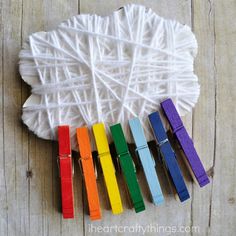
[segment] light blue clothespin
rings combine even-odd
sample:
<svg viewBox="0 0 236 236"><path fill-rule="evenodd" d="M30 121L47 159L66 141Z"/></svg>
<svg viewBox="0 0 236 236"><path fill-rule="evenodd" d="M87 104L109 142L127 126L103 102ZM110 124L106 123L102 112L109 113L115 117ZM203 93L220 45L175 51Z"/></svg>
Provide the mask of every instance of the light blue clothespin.
<svg viewBox="0 0 236 236"><path fill-rule="evenodd" d="M155 168L155 162L154 162L149 149L147 143L144 133L144 132L139 119L138 118L134 118L130 120L129 119L129 124L133 138L136 145L136 150L142 164L145 175L151 194L153 202L156 205L160 204L164 202L164 199L160 185Z"/></svg>

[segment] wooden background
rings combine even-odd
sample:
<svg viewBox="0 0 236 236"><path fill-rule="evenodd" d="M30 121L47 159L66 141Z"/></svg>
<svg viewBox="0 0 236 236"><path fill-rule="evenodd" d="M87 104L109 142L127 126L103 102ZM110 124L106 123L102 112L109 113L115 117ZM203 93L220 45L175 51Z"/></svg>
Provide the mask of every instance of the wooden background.
<svg viewBox="0 0 236 236"><path fill-rule="evenodd" d="M235 107L236 95L236 86L235 82L236 70L236 0L167 0L132 1L72 0L1 0L0 17L0 49L1 53L0 62L0 92L1 96L0 103L1 116L0 123L0 236L15 235L19 236L28 235L91 235L89 228L91 223L87 213L87 205L79 167L76 164L74 180L76 218L72 220L63 220L59 211L60 207L60 192L57 166L56 162L57 152L57 144L39 139L33 134L28 131L21 121L21 109L22 105L30 93L30 89L21 79L18 72L18 54L28 35L33 32L51 30L63 20L79 13L94 13L104 15L108 14L128 2L142 3L156 11L159 15L177 20L182 23L190 25L195 33L199 44L199 52L195 63L195 71L199 78L201 86L201 93L198 104L191 114L184 118L184 122L193 138L202 160L210 176L211 182L207 187L200 189L197 185L192 183L186 172L186 178L192 199L182 204L174 200L167 186L167 183L161 171L160 176L166 199L165 205L157 208L149 202L146 186L143 180L143 172L138 172L147 207L145 212L137 214L127 207L128 203L124 193L122 191L122 199L125 206L124 214L117 216L113 216L108 208L102 183L98 180L103 210L103 219L99 222L92 222L93 226L120 226L140 224L145 227L149 224L157 224L161 226L198 226L201 232L183 233L178 232L174 235L233 235L236 231L236 145L235 141L236 115ZM158 234L163 236L169 232ZM119 233L120 236L128 233Z"/></svg>

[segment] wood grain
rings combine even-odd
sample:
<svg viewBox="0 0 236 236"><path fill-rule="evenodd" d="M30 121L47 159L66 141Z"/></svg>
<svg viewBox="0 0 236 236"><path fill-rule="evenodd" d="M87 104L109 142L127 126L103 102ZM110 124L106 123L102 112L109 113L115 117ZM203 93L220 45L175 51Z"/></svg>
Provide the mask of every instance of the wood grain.
<svg viewBox="0 0 236 236"><path fill-rule="evenodd" d="M215 149L214 174L211 207L210 224L209 222L211 235L223 235L221 234L229 235L236 231L235 217L236 209L236 161L235 157L236 151L235 140L235 136L234 132L236 127L236 105L235 107L236 91L235 77L236 69L236 43L235 39L236 33L236 25L232 22L236 15L236 2L231 0L222 2L218 0L214 2L215 17L214 20L215 44L215 59L216 81L216 130Z"/></svg>
<svg viewBox="0 0 236 236"><path fill-rule="evenodd" d="M234 131L236 127L236 109L235 105L236 95L236 85L235 81L236 67L236 26L234 22L236 15L236 2L232 0L227 1L213 0L206 1L190 0L151 0L135 1L121 0L115 1L89 0L73 0L69 1L55 0L0 0L0 48L1 52L0 65L1 96L0 103L1 114L0 125L0 235L18 235L96 235L91 230L91 226L132 226L139 225L144 227L152 224L167 227L166 232L152 233L147 235L168 235L171 226L198 227L197 231L174 233L178 235L232 235L236 230L236 161L235 156L236 152ZM125 211L122 215L114 216L111 212L107 199L105 188L100 175L98 179L99 191L103 217L102 221L93 222L89 221L87 201L80 170L75 157L74 193L75 197L75 210L76 216L74 220L63 220L60 211L60 189L57 162L57 143L41 140L27 130L21 121L21 109L22 105L30 93L30 89L21 79L18 72L18 54L29 34L34 32L51 30L62 21L79 12L84 13L107 15L127 3L142 3L164 17L174 19L184 24L190 25L195 33L199 44L199 51L195 63L195 71L199 78L201 86L201 93L198 103L192 113L184 117L184 123L192 136L197 150L210 176L211 184L201 190L198 185L193 184L180 157L178 157L192 198L183 204L176 201L171 193L162 168L157 161L157 169L166 200L164 206L156 207L151 203L149 194L142 171L138 171L138 175L147 208L145 212L135 214L134 210L129 208L129 204L121 174L117 173ZM116 233L101 233L101 235L128 235L127 231Z"/></svg>
<svg viewBox="0 0 236 236"><path fill-rule="evenodd" d="M199 1L195 0L192 5L193 23L193 30L198 41L198 55L195 62L195 68L200 82L201 92L198 102L193 113L193 139L202 161L206 169L210 175L214 171L215 137L215 92L216 85L215 76L215 65L214 61L215 55L214 13L214 5L209 1ZM192 212L192 224L200 226L202 235L207 235L209 228L210 210L212 194L212 178L211 183L203 189L199 189L198 185L194 185L193 191Z"/></svg>
<svg viewBox="0 0 236 236"><path fill-rule="evenodd" d="M3 104L2 114L3 128L2 132L3 138L3 154L1 158L3 161L1 168L4 177L1 181L4 191L1 191L1 200L4 198L3 202L1 201L1 234L8 235L15 235L17 231L21 231L22 233L27 233L28 217L27 211L28 205L28 184L25 175L25 169L27 166L27 156L23 156L23 131L20 121L21 107L21 80L17 72L18 52L21 47L21 31L22 1L3 1L1 5L2 21L2 71L2 88L3 90L1 95Z"/></svg>

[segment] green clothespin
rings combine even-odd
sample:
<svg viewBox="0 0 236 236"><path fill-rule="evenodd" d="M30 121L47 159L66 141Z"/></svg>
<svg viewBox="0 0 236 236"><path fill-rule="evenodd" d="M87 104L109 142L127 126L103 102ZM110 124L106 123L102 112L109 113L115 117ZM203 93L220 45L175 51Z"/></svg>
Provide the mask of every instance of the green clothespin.
<svg viewBox="0 0 236 236"><path fill-rule="evenodd" d="M110 128L112 136L115 146L118 157L123 175L128 188L129 193L136 213L143 211L145 208L144 202L138 182L135 169L132 158L129 152L128 146L122 129L121 124L117 124L110 126Z"/></svg>

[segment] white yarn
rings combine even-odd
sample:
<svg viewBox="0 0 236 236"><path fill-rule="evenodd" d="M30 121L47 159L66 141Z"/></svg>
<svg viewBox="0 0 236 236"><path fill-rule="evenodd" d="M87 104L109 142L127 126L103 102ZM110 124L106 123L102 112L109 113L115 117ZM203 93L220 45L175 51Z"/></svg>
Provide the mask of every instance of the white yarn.
<svg viewBox="0 0 236 236"><path fill-rule="evenodd" d="M58 125L67 124L71 126L72 148L77 150L75 135L76 128L85 125L89 126L98 122L104 122L109 132L109 125L120 122L124 129L127 139L131 141L130 133L128 129L128 120L137 115L141 120L148 140L153 139L149 126L147 116L150 113L159 109L160 101L169 97L173 99L181 116L192 109L197 101L200 90L197 77L193 72L193 61L197 51L197 43L194 35L189 27L172 20L167 20L160 17L150 9L140 5L128 5L106 17L94 15L81 15L75 16L62 23L54 30L50 32L38 32L31 35L24 48L20 53L20 72L23 79L32 86L32 94L24 104L22 118L25 124L38 136L45 139L56 139L56 129Z"/></svg>

